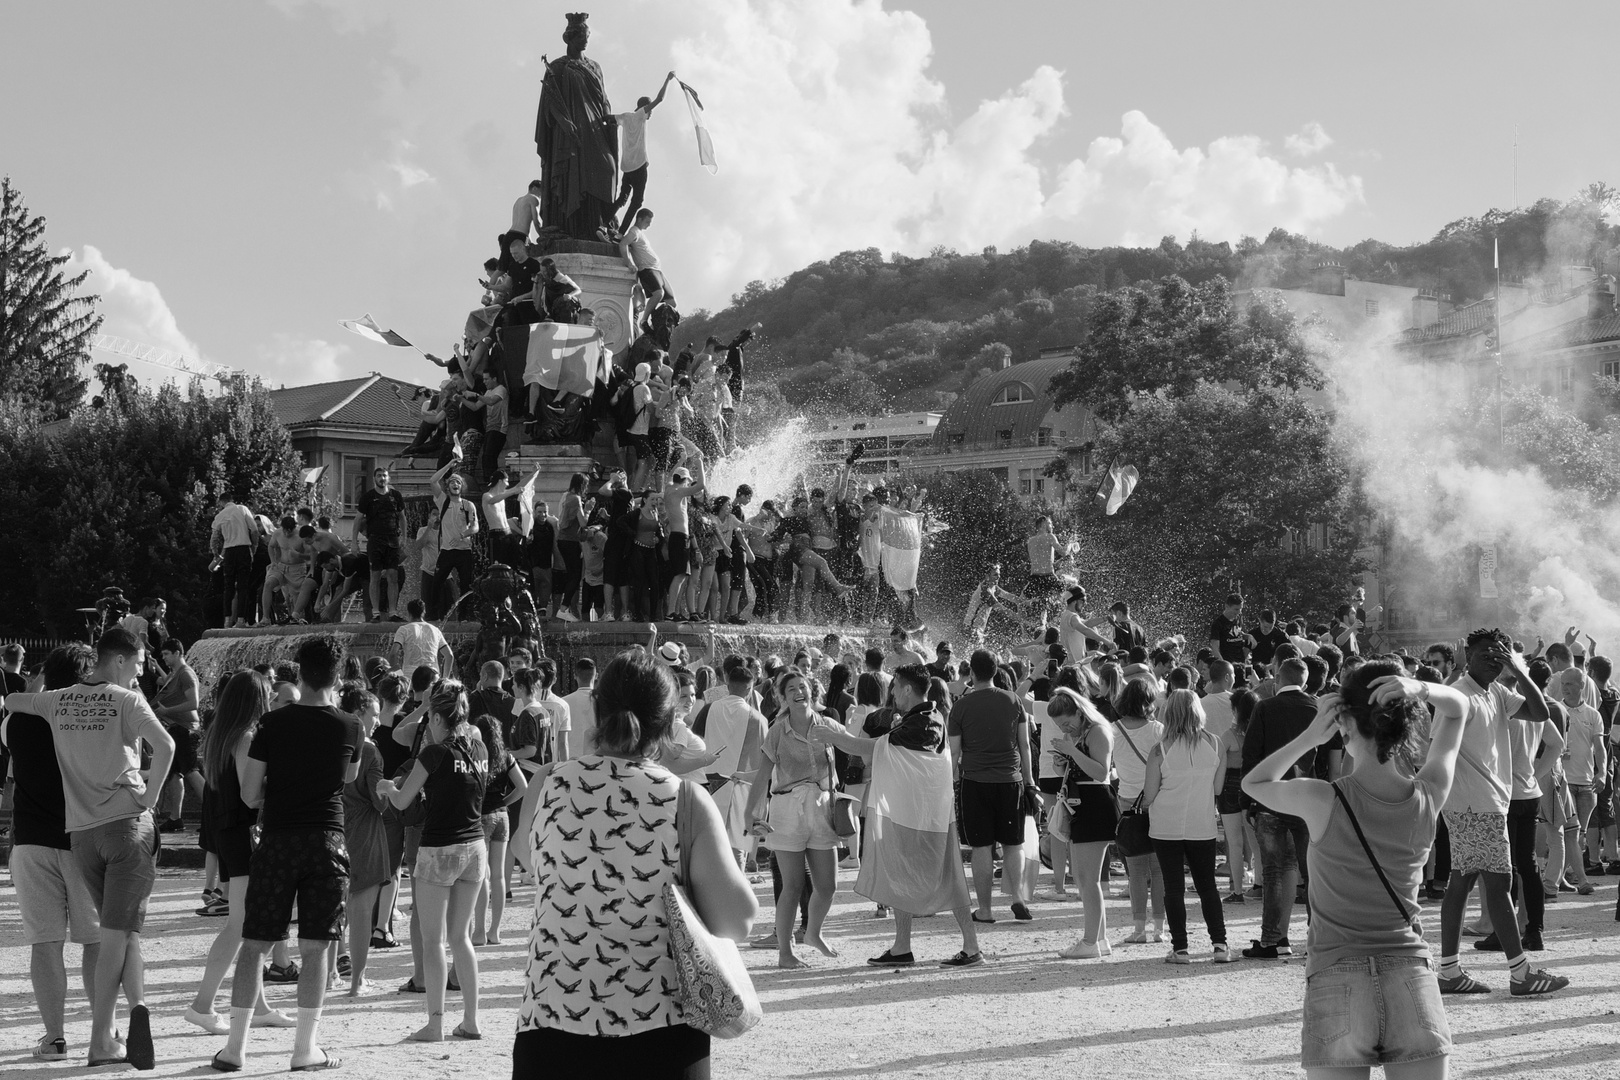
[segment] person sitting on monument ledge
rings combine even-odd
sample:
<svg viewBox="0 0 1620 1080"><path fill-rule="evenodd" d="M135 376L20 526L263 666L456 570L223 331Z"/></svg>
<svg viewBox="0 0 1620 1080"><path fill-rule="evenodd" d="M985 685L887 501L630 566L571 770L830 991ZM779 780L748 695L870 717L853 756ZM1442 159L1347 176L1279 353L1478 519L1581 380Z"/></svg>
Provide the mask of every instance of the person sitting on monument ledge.
<svg viewBox="0 0 1620 1080"><path fill-rule="evenodd" d="M553 258L547 257L540 260L541 275L536 288L542 295L543 305L550 321L564 323L576 323L582 308L580 286L572 279L558 270Z"/></svg>

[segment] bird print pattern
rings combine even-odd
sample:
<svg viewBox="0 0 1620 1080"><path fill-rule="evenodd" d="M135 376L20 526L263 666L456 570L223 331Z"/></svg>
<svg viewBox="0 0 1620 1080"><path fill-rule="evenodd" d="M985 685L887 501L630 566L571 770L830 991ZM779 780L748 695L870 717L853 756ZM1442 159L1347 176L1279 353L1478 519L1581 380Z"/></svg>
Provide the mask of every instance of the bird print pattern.
<svg viewBox="0 0 1620 1080"><path fill-rule="evenodd" d="M684 1022L682 1010L673 993L676 980L662 898L665 884L676 880L680 846L675 819L679 780L660 765L590 755L557 764L545 783L529 839L539 863L533 923L529 939L524 993L518 1015L518 1031L543 1027L591 1036L625 1036Z"/></svg>

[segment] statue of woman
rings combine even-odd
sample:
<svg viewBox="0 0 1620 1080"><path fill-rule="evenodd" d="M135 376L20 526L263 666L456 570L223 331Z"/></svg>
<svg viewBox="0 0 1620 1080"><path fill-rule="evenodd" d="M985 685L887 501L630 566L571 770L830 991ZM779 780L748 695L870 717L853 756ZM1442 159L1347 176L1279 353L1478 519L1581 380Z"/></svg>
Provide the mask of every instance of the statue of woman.
<svg viewBox="0 0 1620 1080"><path fill-rule="evenodd" d="M574 239L596 240L598 227L611 222L617 175L617 126L605 90L600 66L583 55L589 36L586 13L569 13L563 39L568 48L566 57L547 64L540 98L535 139L542 166L541 219L546 226L559 228Z"/></svg>

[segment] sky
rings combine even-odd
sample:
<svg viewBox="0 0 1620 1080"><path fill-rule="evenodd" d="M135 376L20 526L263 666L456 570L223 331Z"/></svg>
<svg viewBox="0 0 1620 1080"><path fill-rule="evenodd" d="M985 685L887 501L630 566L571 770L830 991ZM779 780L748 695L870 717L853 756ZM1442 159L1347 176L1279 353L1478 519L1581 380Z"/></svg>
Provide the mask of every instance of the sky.
<svg viewBox="0 0 1620 1080"><path fill-rule="evenodd" d="M619 0L591 11L589 55L602 66L612 107L625 112L674 70L702 95L720 169L712 176L699 166L691 120L673 92L649 122L651 238L685 308L721 308L752 279L769 280L852 247L920 255L939 244L964 251L1057 238L1088 245L1155 244L1164 235L1234 241L1278 226L1331 243L1422 241L1449 221L1514 202L1514 137L1518 140L1517 201L1567 197L1594 179L1620 183L1612 97L1587 75L1609 68L1601 22L1588 5L1430 2L1081 4L1069 0L885 3L864 0ZM0 0L7 59L0 72L0 166L100 298L105 333L235 367L287 386L379 372L426 382L438 371L412 352L371 344L337 325L364 313L444 356L481 292L476 280L526 183L540 173L532 143L542 55L560 56L567 3L411 0L122 0ZM166 371L133 364L137 378L164 379Z"/></svg>

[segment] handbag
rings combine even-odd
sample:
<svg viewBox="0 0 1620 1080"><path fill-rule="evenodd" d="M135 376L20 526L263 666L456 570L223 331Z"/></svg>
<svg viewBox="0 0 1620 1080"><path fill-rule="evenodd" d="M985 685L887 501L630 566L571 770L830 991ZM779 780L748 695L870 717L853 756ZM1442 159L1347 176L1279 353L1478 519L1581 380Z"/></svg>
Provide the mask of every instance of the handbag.
<svg viewBox="0 0 1620 1080"><path fill-rule="evenodd" d="M1143 795L1139 794L1133 802L1120 813L1116 834L1116 842L1122 854L1127 858L1152 854L1153 846L1149 831L1149 815L1142 807Z"/></svg>
<svg viewBox="0 0 1620 1080"><path fill-rule="evenodd" d="M680 783L676 809L679 855L678 882L666 883L663 896L668 925L670 952L676 968L676 997L682 1007L684 1021L690 1026L715 1038L736 1038L754 1027L763 1017L762 1007L735 942L712 935L692 905L687 893L691 879L690 853L695 842L691 783L684 780Z"/></svg>
<svg viewBox="0 0 1620 1080"><path fill-rule="evenodd" d="M833 752L830 747L827 752L829 769L828 784L829 800L827 810L829 824L835 834L842 839L854 836L858 830L858 800L837 789Z"/></svg>
<svg viewBox="0 0 1620 1080"><path fill-rule="evenodd" d="M1372 850L1355 814L1338 783L1334 782L1332 786L1335 795L1345 812L1380 882L1384 887L1401 918L1418 936L1422 937L1423 929L1416 910L1408 912L1405 904L1394 890Z"/></svg>

